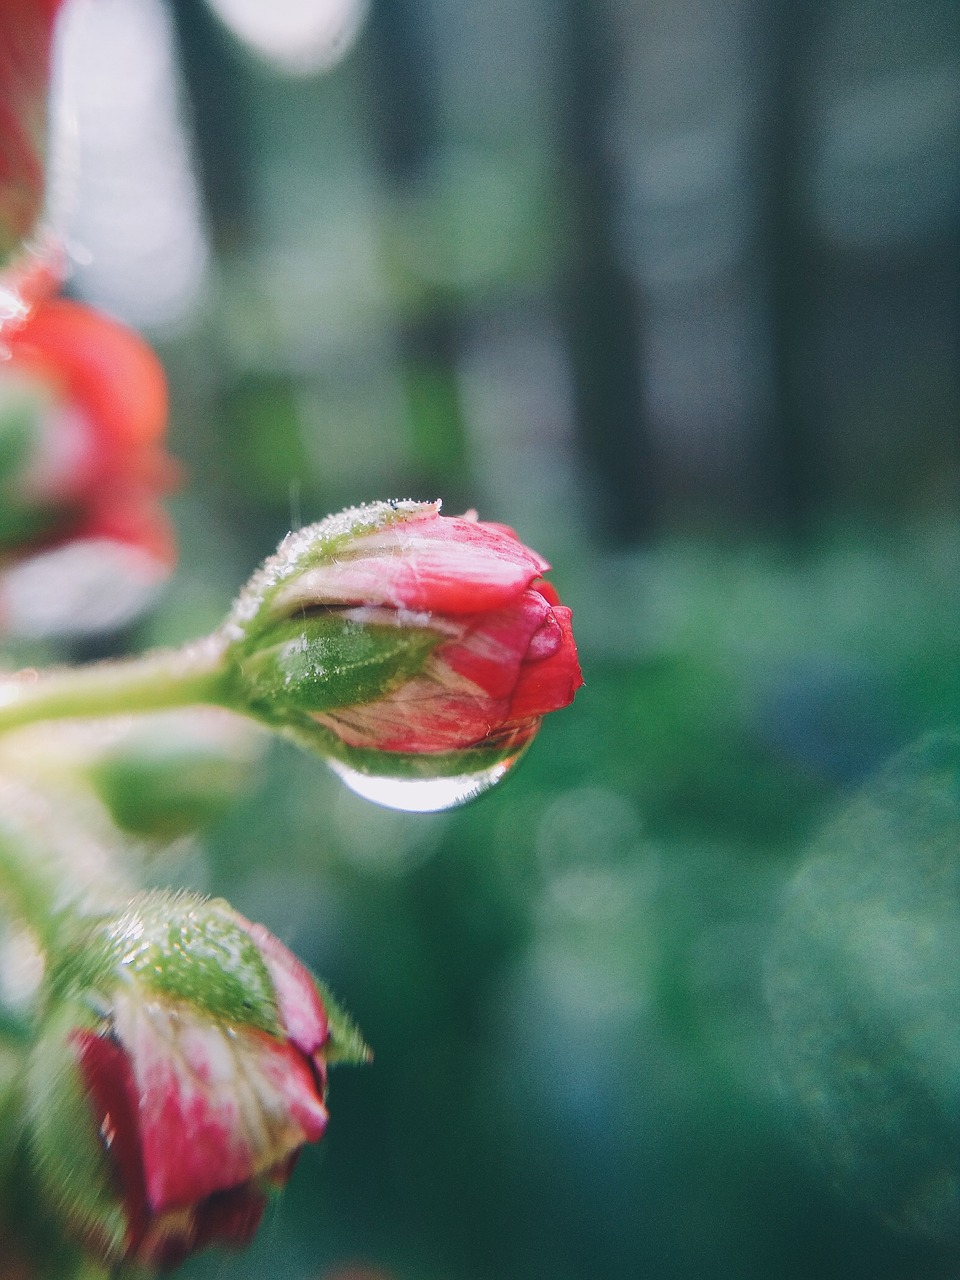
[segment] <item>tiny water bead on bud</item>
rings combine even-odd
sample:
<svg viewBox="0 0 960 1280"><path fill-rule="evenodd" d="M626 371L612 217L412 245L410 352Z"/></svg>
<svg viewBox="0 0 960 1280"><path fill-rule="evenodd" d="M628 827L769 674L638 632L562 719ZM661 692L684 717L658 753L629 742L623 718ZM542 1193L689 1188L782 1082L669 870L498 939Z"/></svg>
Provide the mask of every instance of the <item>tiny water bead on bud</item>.
<svg viewBox="0 0 960 1280"><path fill-rule="evenodd" d="M319 750L352 790L388 806L425 811L448 807L477 795L501 778L530 743L546 713L568 705L582 681L571 626L571 614L542 576L550 565L502 525L439 515L440 503L392 502L353 508L289 536L241 594L227 623L228 701Z"/></svg>
<svg viewBox="0 0 960 1280"><path fill-rule="evenodd" d="M327 1066L334 1061L363 1062L369 1055L358 1033L292 954L262 926L249 922L222 902L156 892L135 900L124 912L86 924L63 947L50 973L47 1013L28 1068L28 1138L38 1183L68 1233L104 1266L129 1264L154 1271L169 1269L210 1244L245 1246L256 1232L269 1192L286 1183L300 1147L321 1138L327 1125Z"/></svg>

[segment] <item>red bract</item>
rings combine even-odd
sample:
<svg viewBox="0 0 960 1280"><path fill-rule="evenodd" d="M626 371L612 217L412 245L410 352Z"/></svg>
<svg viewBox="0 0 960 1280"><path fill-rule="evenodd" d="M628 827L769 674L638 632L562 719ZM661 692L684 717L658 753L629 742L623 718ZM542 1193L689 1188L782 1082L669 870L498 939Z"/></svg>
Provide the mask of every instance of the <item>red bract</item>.
<svg viewBox="0 0 960 1280"><path fill-rule="evenodd" d="M98 625L96 601L107 599L133 613L172 569L175 554L171 530L158 498L176 479L176 467L162 449L167 413L166 385L162 367L151 349L137 335L87 306L61 299L41 302L23 323L3 330L4 359L0 363L0 426L11 441L4 484L6 517L0 537L9 567L0 584L0 620L8 629L31 632L92 629ZM126 620L108 615L102 625Z"/></svg>
<svg viewBox="0 0 960 1280"><path fill-rule="evenodd" d="M230 913L233 919L254 940L273 986L280 1034L259 1027L211 1017L208 1010L188 1000L144 996L135 984L116 993L109 1022L99 1029L77 1028L68 1039L119 1194L126 1225L121 1251L99 1238L96 1222L80 1226L88 1247L105 1260L130 1262L155 1270L169 1269L209 1244L247 1245L258 1227L269 1190L285 1184L301 1145L321 1139L327 1123L325 1054L329 1037L327 1016L315 984L293 955L264 929Z"/></svg>

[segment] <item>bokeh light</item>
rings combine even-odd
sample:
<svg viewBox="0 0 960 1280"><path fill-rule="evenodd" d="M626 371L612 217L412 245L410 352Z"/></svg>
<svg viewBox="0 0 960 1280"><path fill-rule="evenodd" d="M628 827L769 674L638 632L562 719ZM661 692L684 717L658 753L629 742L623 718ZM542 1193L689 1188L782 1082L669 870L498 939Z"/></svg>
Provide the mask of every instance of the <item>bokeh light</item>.
<svg viewBox="0 0 960 1280"><path fill-rule="evenodd" d="M51 170L50 219L63 237L72 260L71 285L86 299L134 325L168 329L185 324L202 298L209 266L209 251L185 122L170 16L162 0L73 0L66 8L58 29L51 124Z"/></svg>

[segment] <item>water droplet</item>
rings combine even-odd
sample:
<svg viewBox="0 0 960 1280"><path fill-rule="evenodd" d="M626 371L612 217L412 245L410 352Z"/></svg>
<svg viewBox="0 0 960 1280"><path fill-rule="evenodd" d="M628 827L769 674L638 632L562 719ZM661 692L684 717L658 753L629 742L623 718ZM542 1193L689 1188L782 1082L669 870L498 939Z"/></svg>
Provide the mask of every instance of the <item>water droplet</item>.
<svg viewBox="0 0 960 1280"><path fill-rule="evenodd" d="M412 813L430 813L454 808L481 795L493 787L505 776L522 752L519 752L480 771L433 778L401 778L390 776L376 776L356 770L336 759L328 759L327 763L351 791L365 799L385 807Z"/></svg>

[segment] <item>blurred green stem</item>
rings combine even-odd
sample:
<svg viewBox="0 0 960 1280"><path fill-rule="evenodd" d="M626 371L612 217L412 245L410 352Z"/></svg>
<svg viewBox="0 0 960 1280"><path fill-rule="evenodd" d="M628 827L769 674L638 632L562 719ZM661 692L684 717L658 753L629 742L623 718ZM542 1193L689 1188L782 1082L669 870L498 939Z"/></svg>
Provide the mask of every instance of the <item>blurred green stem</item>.
<svg viewBox="0 0 960 1280"><path fill-rule="evenodd" d="M43 721L125 715L220 702L224 684L225 640L219 632L176 650L158 650L139 657L47 671L25 670L0 681L0 734ZM48 831L44 811L31 806L27 796L21 812L17 780L11 780L0 798L0 897L14 914L34 931L45 951L57 950L76 895L95 903L116 890L115 878L85 877L70 858L70 832Z"/></svg>
<svg viewBox="0 0 960 1280"><path fill-rule="evenodd" d="M33 856L32 852L6 830L0 833L0 896L15 918L26 923L35 934L44 950L48 950L55 937L57 926L56 885L45 862Z"/></svg>
<svg viewBox="0 0 960 1280"><path fill-rule="evenodd" d="M29 671L18 673L0 682L0 733L39 721L85 717L90 718L146 712L200 704L219 704L224 666L224 641L216 634L178 649L157 651L143 656L45 672Z"/></svg>

